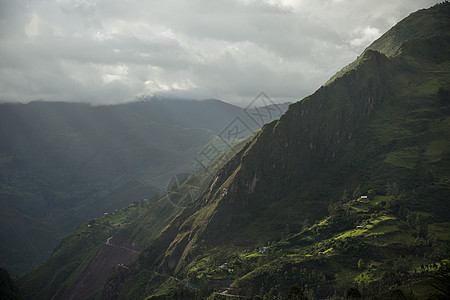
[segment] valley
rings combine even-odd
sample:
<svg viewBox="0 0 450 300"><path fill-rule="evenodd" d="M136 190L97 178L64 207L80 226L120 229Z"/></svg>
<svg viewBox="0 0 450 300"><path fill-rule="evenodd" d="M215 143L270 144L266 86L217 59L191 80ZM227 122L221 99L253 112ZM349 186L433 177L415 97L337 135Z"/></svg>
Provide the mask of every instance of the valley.
<svg viewBox="0 0 450 300"><path fill-rule="evenodd" d="M119 187L109 193L123 208L105 210L109 202L62 240L48 259L17 277L14 282L24 299L337 299L448 299L450 295L450 144L450 5L448 1L410 14L366 48L356 60L344 68L310 95L289 106L282 115L267 122L247 135L234 134L232 139L224 140L222 134L233 130L193 129L177 118L187 132L201 132L198 144L179 145L184 153L215 153L209 164L186 173L174 159L168 164L179 171L164 193L127 203L117 193L127 198L135 185L129 183L130 189ZM115 170L120 174L126 167L119 167L111 158L108 174ZM238 123L250 124L250 119L232 118L235 130ZM138 145L129 155L134 158L140 151ZM212 140L222 142L207 148Z"/></svg>
<svg viewBox="0 0 450 300"><path fill-rule="evenodd" d="M243 120L249 129L242 134L247 135L261 126L250 118L259 107L245 109L217 100L204 101L159 99L143 99L129 104L106 106L92 106L87 104L36 102L25 104L0 104L0 204L2 208L0 215L1 233L1 254L0 265L5 268L14 276L34 266L49 256L62 238L71 232L80 224L105 213L109 213L135 202L165 192L170 179L177 174L193 172L203 167L198 160L205 148L214 146L217 151L223 151L235 142L220 134L236 118ZM278 110L270 109L271 115L267 114L267 121L274 119L287 109L288 103L277 105ZM264 109L264 102L260 102L260 109Z"/></svg>

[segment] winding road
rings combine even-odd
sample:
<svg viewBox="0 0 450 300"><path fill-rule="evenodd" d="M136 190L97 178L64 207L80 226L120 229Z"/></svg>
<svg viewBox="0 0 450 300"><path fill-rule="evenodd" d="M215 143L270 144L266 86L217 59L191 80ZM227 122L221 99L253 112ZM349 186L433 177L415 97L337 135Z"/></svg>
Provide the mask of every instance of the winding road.
<svg viewBox="0 0 450 300"><path fill-rule="evenodd" d="M118 248L124 249L132 252L138 254L140 254L140 252L127 247L122 246L118 245L111 244L110 241L113 237L109 237L105 243L106 245Z"/></svg>

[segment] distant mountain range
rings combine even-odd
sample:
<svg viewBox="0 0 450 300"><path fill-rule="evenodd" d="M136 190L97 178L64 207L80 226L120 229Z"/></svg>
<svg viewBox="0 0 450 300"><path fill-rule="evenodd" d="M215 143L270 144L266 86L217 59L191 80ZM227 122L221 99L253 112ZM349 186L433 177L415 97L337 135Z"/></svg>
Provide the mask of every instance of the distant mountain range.
<svg viewBox="0 0 450 300"><path fill-rule="evenodd" d="M19 277L15 282L26 299L346 299L448 299L450 287L450 140L450 4L446 2L414 13L400 22L366 49L356 61L345 68L313 94L292 105L279 119L263 126L261 130L235 144L213 163L219 167L210 181L205 168L177 182L165 195L141 202L83 224L61 242L47 261Z"/></svg>
<svg viewBox="0 0 450 300"><path fill-rule="evenodd" d="M265 112L263 120L269 122L279 117L287 108L288 103L278 104L271 108L269 98L256 98L255 103L259 108L242 108L217 100L200 101L165 99L148 99L128 104L105 106L93 106L86 104L42 102L34 102L27 104L0 104L0 225L2 229L0 233L0 265L14 275L26 270L48 257L61 238L72 231L80 224L93 218L164 191L171 177L180 173L193 172L201 167L202 150L212 143L222 151L237 140L262 126L253 121L253 117L261 108ZM238 118L246 131L240 132L240 136L231 137L224 132Z"/></svg>

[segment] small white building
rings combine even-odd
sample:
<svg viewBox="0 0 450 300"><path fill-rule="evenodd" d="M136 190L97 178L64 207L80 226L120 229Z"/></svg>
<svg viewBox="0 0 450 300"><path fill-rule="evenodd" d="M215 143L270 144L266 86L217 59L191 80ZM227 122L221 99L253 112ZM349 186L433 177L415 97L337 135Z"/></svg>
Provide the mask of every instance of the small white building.
<svg viewBox="0 0 450 300"><path fill-rule="evenodd" d="M361 196L361 199L368 199L368 196L364 195L365 196Z"/></svg>

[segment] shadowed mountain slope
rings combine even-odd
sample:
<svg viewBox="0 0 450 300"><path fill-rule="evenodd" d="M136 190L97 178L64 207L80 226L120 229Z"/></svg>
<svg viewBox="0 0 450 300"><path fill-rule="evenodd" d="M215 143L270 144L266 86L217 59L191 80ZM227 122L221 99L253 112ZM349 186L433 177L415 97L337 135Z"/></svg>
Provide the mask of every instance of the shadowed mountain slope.
<svg viewBox="0 0 450 300"><path fill-rule="evenodd" d="M226 149L219 135L238 117L248 125L245 136L260 127L250 119L256 108L245 109L216 100L197 101L161 99L150 99L129 104L94 107L86 104L35 102L27 104L0 104L0 204L5 208L0 214L3 229L1 239L2 246L0 264L15 276L48 257L61 238L72 231L81 223L103 214L163 191L171 178L180 173L192 172L200 167L195 159L211 143ZM271 116L267 115L267 122L276 118L287 108L287 104L280 104ZM16 217L11 218L12 211Z"/></svg>
<svg viewBox="0 0 450 300"><path fill-rule="evenodd" d="M410 15L372 45L352 64L313 94L292 105L280 119L267 124L215 173L214 177L196 200L175 214L131 264L113 269L106 283L93 297L104 299L169 299L243 297L276 299L291 296L325 298L334 294L349 297L385 295L390 298L411 296L422 300L429 296L445 297L445 285L439 284L423 290L413 283L435 276L444 279L449 267L448 254L450 243L450 154L449 150L450 122L450 30L450 4L444 3ZM50 266L51 259L41 266L29 272L16 281L25 295L55 296L34 280ZM391 288L399 289L382 295ZM426 28L434 28L428 35Z"/></svg>

